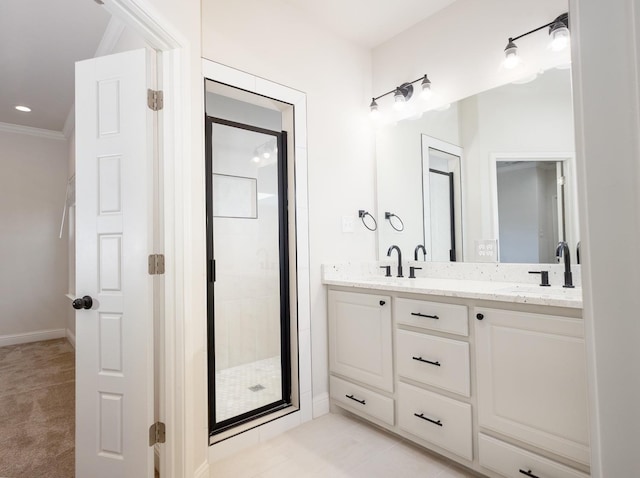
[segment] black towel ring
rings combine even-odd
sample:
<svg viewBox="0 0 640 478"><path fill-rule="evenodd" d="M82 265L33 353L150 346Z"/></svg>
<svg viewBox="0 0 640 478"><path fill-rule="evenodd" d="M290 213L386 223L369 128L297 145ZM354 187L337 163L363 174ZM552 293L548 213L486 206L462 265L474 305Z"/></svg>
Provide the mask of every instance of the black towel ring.
<svg viewBox="0 0 640 478"><path fill-rule="evenodd" d="M387 219L393 229L400 232L404 230L404 224L401 218L395 214L394 214L390 212L385 212L385 219ZM393 218L396 218L399 223L399 225L394 224Z"/></svg>
<svg viewBox="0 0 640 478"><path fill-rule="evenodd" d="M368 230L373 231L377 230L377 222L375 218L368 212L364 210L359 210L359 218L361 218L363 224ZM365 219L367 216L370 217L373 222L373 227L371 227L366 223Z"/></svg>

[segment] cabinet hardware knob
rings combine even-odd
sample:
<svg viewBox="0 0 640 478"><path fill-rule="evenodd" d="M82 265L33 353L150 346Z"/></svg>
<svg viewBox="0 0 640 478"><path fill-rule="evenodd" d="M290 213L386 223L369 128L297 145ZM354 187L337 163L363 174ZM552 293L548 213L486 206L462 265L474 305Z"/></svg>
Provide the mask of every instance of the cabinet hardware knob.
<svg viewBox="0 0 640 478"><path fill-rule="evenodd" d="M384 300L380 300L379 304L381 305L379 306L384 306L386 303Z"/></svg>
<svg viewBox="0 0 640 478"><path fill-rule="evenodd" d="M484 315L481 313L480 313L476 314L477 321L478 320L482 320L484 319Z"/></svg>
<svg viewBox="0 0 640 478"><path fill-rule="evenodd" d="M519 469L519 471L520 473L525 475L531 478L539 478L538 476L533 474L531 470L526 471L522 469Z"/></svg>
<svg viewBox="0 0 640 478"><path fill-rule="evenodd" d="M345 395L345 397L357 402L363 405L366 405L366 401L363 399L364 400L360 400L354 397L354 395Z"/></svg>
<svg viewBox="0 0 640 478"><path fill-rule="evenodd" d="M443 427L441 420L433 420L424 416L424 413L419 413L421 414L414 413L414 416L422 419L429 422L441 427Z"/></svg>

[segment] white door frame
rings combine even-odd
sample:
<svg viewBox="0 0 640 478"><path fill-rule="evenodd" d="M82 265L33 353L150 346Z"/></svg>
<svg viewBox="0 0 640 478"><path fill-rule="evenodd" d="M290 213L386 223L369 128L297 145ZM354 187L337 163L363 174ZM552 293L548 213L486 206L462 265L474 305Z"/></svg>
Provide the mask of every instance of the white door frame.
<svg viewBox="0 0 640 478"><path fill-rule="evenodd" d="M575 152L530 152L504 153L500 152L489 154L489 173L491 197L491 214L493 226L493 238L499 243L496 252L496 258L499 263L500 257L499 230L498 203L497 178L497 161L544 161L557 162L562 161L564 165L564 176L570 180L565 185L566 217L564 218L567 234L566 241L573 247L577 242L579 235L577 189L577 180L575 170Z"/></svg>
<svg viewBox="0 0 640 478"><path fill-rule="evenodd" d="M198 382L206 382L206 349L201 353L199 349L207 345L198 343L206 334L205 315L199 322L198 307L193 305L188 295L191 288L190 280L199 265L194 264L193 231L190 227L190 199L183 192L191 189L190 163L184 159L202 155L202 151L193 146L191 116L192 90L189 86L191 77L190 44L166 19L162 17L143 0L105 0L104 6L110 13L143 37L159 54L159 86L164 92L164 107L159 117L158 150L160 157L159 197L161 201L160 210L161 233L164 252L166 259L166 271L164 279L164 326L161 332L164 352L160 358L159 417L167 426L166 443L161 447L160 462L163 477L170 478L188 477L203 478L208 477L208 463L206 459L207 436L205 423L199 426L196 419L198 413L187 413L195 407L206 407L206 386L204 396L200 396ZM187 373L186 356L195 360L202 354L202 377L195 377ZM202 464L195 461L197 456L204 458ZM193 453L199 447L203 448L201 453ZM204 255L201 266L204 272Z"/></svg>

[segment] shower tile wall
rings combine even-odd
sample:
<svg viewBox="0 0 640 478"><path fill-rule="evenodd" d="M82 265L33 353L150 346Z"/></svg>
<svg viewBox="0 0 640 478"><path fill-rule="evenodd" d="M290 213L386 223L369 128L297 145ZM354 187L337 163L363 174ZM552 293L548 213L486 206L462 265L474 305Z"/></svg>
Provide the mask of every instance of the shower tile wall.
<svg viewBox="0 0 640 478"><path fill-rule="evenodd" d="M277 166L273 164L253 171L251 175L258 178L258 219L214 218L216 248L228 253L216 256L215 331L216 371L280 355L280 301L277 186L272 169Z"/></svg>

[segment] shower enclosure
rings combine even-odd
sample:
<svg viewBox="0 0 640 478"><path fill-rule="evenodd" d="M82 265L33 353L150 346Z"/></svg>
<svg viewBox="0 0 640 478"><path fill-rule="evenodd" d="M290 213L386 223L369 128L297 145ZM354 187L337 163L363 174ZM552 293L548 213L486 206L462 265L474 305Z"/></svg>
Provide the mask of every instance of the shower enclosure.
<svg viewBox="0 0 640 478"><path fill-rule="evenodd" d="M287 134L282 130L279 112L231 99L218 97L218 109L207 110L206 126L207 240L208 272L209 393L209 434L214 435L291 405L292 399L291 368L291 346L288 207ZM234 114L216 117L208 115L231 110ZM250 120L242 123L229 118Z"/></svg>

